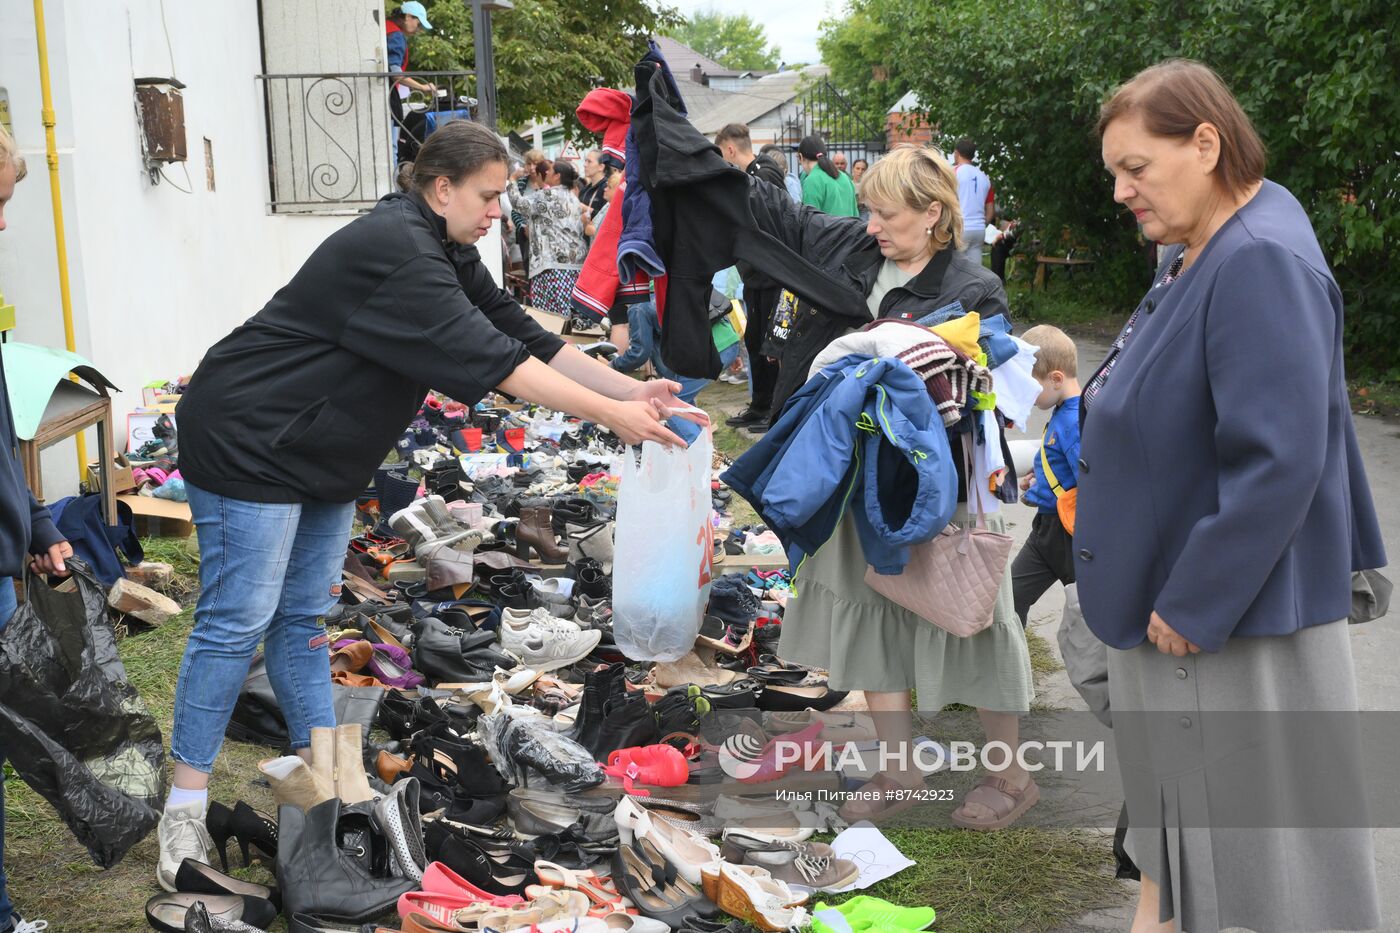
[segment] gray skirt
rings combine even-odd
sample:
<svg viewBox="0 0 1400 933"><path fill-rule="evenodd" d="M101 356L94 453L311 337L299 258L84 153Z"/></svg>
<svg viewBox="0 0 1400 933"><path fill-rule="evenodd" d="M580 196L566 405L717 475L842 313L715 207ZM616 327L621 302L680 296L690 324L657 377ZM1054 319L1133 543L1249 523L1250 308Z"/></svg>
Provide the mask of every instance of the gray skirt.
<svg viewBox="0 0 1400 933"><path fill-rule="evenodd" d="M1234 638L1219 652L1173 657L1148 642L1129 650L1108 649L1108 678L1115 744L1129 808L1126 848L1136 864L1162 891L1159 920L1176 920L1177 930L1202 933L1238 927L1259 931L1368 930L1380 924L1372 836L1369 828L1299 828L1288 817L1309 806L1315 778L1299 776L1313 763L1326 768L1334 786L1362 793L1360 747L1345 736L1320 738L1297 726L1297 718L1215 715L1281 711L1356 711L1356 684L1346 622L1341 621L1303 629L1288 636ZM1258 814L1279 814L1277 822L1237 818L1242 807Z"/></svg>
<svg viewBox="0 0 1400 933"><path fill-rule="evenodd" d="M915 691L919 711L936 711L953 702L998 711L1025 713L1035 692L1025 634L1014 611L1009 566L999 588L992 626L968 639L954 636L883 597L863 582L867 565L852 518L846 515L829 541L799 567L795 586L797 594L785 609L778 654L785 659L828 670L831 689L889 692ZM999 514L987 516L988 528L1001 532L1005 525ZM960 505L953 521L962 522L966 513Z"/></svg>

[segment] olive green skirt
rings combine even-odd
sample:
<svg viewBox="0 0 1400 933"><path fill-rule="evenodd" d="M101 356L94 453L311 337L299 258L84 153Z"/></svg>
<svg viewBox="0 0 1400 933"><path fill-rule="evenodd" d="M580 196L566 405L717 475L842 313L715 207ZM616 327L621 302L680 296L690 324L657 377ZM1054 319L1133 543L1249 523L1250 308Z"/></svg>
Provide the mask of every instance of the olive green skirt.
<svg viewBox="0 0 1400 933"><path fill-rule="evenodd" d="M1035 691L1025 635L1014 610L1009 566L999 588L992 626L973 636L960 639L879 595L863 581L867 565L852 518L846 514L830 540L804 562L797 573L795 596L786 605L779 648L781 658L829 670L831 689L888 692L915 690L918 710L935 711L952 702L1004 712L1027 712ZM988 515L987 526L996 532L1005 530L1001 515ZM961 505L953 521L962 522L965 514Z"/></svg>

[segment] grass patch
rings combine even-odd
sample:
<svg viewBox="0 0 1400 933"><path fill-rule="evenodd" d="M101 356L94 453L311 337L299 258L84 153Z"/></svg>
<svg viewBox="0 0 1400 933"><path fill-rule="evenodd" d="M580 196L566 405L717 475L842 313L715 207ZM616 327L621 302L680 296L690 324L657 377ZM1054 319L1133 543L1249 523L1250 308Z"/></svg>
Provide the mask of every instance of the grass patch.
<svg viewBox="0 0 1400 933"><path fill-rule="evenodd" d="M163 589L165 593L185 605L189 604L199 589L199 563L197 539L192 535L186 538L172 537L148 537L140 540L146 561L170 564L173 570L172 582Z"/></svg>
<svg viewBox="0 0 1400 933"><path fill-rule="evenodd" d="M1019 326L1040 323L1047 323L1066 328L1110 328L1115 335L1133 308L1103 295L1101 287L1088 278L1081 276L1071 280L1058 280L1045 289L1033 289L1029 283L1010 281L1005 285L1013 321Z"/></svg>
<svg viewBox="0 0 1400 933"><path fill-rule="evenodd" d="M1364 379L1355 379L1348 382L1349 393L1353 412L1359 415L1374 415L1394 417L1400 416L1400 381L1390 380L1379 381Z"/></svg>
<svg viewBox="0 0 1400 933"><path fill-rule="evenodd" d="M1047 930L1060 926L1089 909L1111 906L1116 900L1104 879L1113 857L1107 847L1083 833L1029 829L982 833L948 830L890 828L884 833L916 865L862 892L908 906L933 906L938 913L934 929L946 933L1000 933L1011 930ZM839 903L855 895L832 895L825 903Z"/></svg>
<svg viewBox="0 0 1400 933"><path fill-rule="evenodd" d="M1040 678L1063 670L1063 665L1047 640L1036 632L1028 628L1025 633L1030 657L1032 670L1035 677Z"/></svg>

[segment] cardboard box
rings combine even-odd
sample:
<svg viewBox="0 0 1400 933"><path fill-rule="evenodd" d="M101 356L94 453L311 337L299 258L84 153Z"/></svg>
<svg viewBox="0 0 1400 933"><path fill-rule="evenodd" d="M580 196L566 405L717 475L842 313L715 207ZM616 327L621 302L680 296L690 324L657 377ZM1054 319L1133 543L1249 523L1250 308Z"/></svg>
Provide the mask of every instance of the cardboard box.
<svg viewBox="0 0 1400 933"><path fill-rule="evenodd" d="M131 465L124 454L119 453L114 456L112 469L113 489L113 494L120 494L132 491L136 486ZM95 491L101 489L100 463L88 463L86 478L86 482L89 489Z"/></svg>
<svg viewBox="0 0 1400 933"><path fill-rule="evenodd" d="M577 345L585 345L607 340L606 333L601 334L593 333L565 335L561 333L565 319L558 315L524 306L526 313L549 332L560 336L565 342Z"/></svg>
<svg viewBox="0 0 1400 933"><path fill-rule="evenodd" d="M141 408L127 414L127 453L133 453L146 443L156 439L153 428L163 413L169 415L174 425L174 403L164 403L155 409Z"/></svg>
<svg viewBox="0 0 1400 933"><path fill-rule="evenodd" d="M131 508L139 534L155 536L188 537L194 530L191 512L188 503L131 494L117 496L118 501L125 503Z"/></svg>

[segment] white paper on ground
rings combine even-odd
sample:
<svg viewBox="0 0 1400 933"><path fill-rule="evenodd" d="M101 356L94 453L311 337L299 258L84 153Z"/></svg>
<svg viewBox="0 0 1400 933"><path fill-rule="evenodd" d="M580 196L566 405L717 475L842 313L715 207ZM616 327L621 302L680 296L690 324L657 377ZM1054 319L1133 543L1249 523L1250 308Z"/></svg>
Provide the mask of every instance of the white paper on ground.
<svg viewBox="0 0 1400 933"><path fill-rule="evenodd" d="M896 848L874 824L863 821L850 826L830 843L838 858L855 862L862 872L858 879L841 891L862 890L916 864Z"/></svg>

